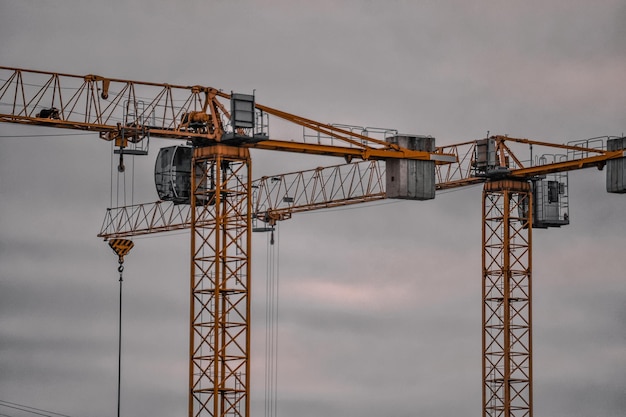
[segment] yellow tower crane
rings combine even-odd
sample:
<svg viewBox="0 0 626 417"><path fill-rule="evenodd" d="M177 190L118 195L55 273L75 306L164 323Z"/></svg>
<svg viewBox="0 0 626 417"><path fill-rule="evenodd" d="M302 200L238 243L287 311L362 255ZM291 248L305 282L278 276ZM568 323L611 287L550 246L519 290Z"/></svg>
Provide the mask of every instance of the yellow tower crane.
<svg viewBox="0 0 626 417"><path fill-rule="evenodd" d="M124 154L146 155L151 136L186 141L188 145L161 149L154 174L161 201L108 209L100 236L109 239L188 228L191 232L188 416L250 416L250 260L251 234L256 223L266 223L262 231L298 212L389 198L424 200L435 198L435 191L483 183L482 271L483 291L483 416L532 416L532 228L560 227L569 223L566 172L577 169L607 166L607 191L626 193L626 138L601 138L591 142L560 145L537 141L496 136L436 148L434 138L384 131L382 139L374 137L365 129L325 124L258 104L253 95L227 94L214 88L131 81L92 75L83 76L1 67L0 101L12 103L0 112L0 122L99 132L101 139L114 141L122 170ZM252 180L250 148L340 157L346 164ZM267 121L271 117L301 126L305 133L300 141L271 138Z"/></svg>

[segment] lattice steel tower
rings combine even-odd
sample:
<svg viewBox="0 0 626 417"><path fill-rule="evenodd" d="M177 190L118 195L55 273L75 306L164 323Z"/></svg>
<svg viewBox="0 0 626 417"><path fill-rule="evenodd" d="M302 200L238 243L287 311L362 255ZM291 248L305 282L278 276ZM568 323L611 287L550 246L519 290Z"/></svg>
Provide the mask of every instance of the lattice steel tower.
<svg viewBox="0 0 626 417"><path fill-rule="evenodd" d="M250 300L249 295L250 283L251 207L251 163L248 149L219 145L204 147L194 148L193 168L191 180L192 198L191 281L190 326L190 368L189 417L208 415L215 417L249 415L249 392Z"/></svg>
<svg viewBox="0 0 626 417"><path fill-rule="evenodd" d="M483 281L483 335L482 339L483 359L483 417L532 417L532 340L531 311L532 215L532 195L529 181L497 180L485 183L483 193L483 222L482 233L483 255L482 259Z"/></svg>

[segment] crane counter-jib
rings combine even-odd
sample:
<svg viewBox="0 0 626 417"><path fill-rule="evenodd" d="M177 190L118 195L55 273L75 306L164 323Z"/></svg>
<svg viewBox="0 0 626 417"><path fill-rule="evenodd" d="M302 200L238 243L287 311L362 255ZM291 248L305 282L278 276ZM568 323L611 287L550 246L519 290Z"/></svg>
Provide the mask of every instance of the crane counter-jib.
<svg viewBox="0 0 626 417"><path fill-rule="evenodd" d="M342 157L349 161L353 158L365 160L409 159L413 160L434 161L439 164L451 163L456 161L456 156L451 154L439 154L431 152L411 150L403 148L396 149L374 148L361 148L337 146L272 140L264 140L262 141L249 143L242 145L251 148L318 155Z"/></svg>

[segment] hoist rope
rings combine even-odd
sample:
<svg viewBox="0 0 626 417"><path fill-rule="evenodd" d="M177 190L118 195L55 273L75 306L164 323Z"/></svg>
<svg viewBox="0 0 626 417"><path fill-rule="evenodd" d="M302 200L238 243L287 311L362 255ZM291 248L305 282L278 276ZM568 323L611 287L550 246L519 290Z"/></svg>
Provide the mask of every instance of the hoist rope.
<svg viewBox="0 0 626 417"><path fill-rule="evenodd" d="M114 145L112 141L110 146L111 150L110 174L110 190L109 203L109 207L113 208L113 183L114 179L113 175L114 155Z"/></svg>
<svg viewBox="0 0 626 417"><path fill-rule="evenodd" d="M120 258L119 263L118 269L119 275L119 305L118 328L118 370L117 393L117 417L120 417L121 391L121 366L122 344L122 296L123 274L123 270L124 270L122 258Z"/></svg>
<svg viewBox="0 0 626 417"><path fill-rule="evenodd" d="M128 180L126 174L126 169L121 169L122 163L122 154L118 160L115 153L115 147L112 142L111 151L110 191L110 207L113 207L114 181L114 171L115 173L115 201L116 207L120 207L120 203L127 206L127 184ZM120 255L118 268L119 276L119 304L118 327L118 359L117 402L117 417L120 417L121 392L122 340L122 304L123 266L123 256L118 253ZM135 169L133 156L130 160L131 165L130 186L130 195L131 205L134 201L134 173Z"/></svg>
<svg viewBox="0 0 626 417"><path fill-rule="evenodd" d="M127 178L126 173L127 169L120 170L119 168L122 163L122 158L116 157L114 144L112 143L111 147L110 190L110 198L109 207L116 207L127 206L127 200L130 200L130 205L134 204L135 162L135 155L129 154L124 154L125 158L123 160L125 165L130 165L130 178Z"/></svg>
<svg viewBox="0 0 626 417"><path fill-rule="evenodd" d="M279 237L274 235L274 230L268 234L267 241L266 284L266 324L265 349L265 417L277 417L277 410L278 354L278 322L279 300ZM276 233L278 236L278 229L276 226Z"/></svg>

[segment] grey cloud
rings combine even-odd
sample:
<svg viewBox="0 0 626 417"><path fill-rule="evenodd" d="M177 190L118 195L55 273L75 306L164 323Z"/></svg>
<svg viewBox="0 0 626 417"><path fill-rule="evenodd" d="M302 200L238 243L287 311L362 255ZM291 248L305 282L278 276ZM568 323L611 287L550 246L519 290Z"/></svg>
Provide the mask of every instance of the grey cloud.
<svg viewBox="0 0 626 417"><path fill-rule="evenodd" d="M441 145L483 137L487 131L556 142L624 132L624 6L619 0L597 3L552 1L494 5L490 2L333 1L303 2L190 1L174 3L135 1L129 2L1 3L0 21L2 65L83 74L92 73L146 81L210 85L230 91L255 91L259 102L321 121L396 128L404 132L434 135ZM438 194L436 201L369 205L363 208L302 214L280 226L279 415L463 415L480 409L481 338L480 227L481 188ZM0 336L1 359L0 390L7 399L72 415L101 416L115 410L117 293L117 260L106 244L95 237L110 199L110 145L90 136L49 137L50 130L0 124ZM534 231L535 414L618 416L623 410L624 289L620 250L624 245L623 197L604 193L604 172L589 170L570 174L572 224L559 230ZM122 409L129 414L177 414L186 408L189 243L187 234L139 239L126 263L124 289L124 384ZM262 374L265 236L254 235L253 242L253 412L263 412ZM255 177L338 163L342 160L253 151ZM135 163L135 202L156 200L152 178L153 155ZM298 138L301 132L275 124L270 132L281 139ZM154 140L153 150L167 142ZM34 138L6 138L26 134Z"/></svg>

